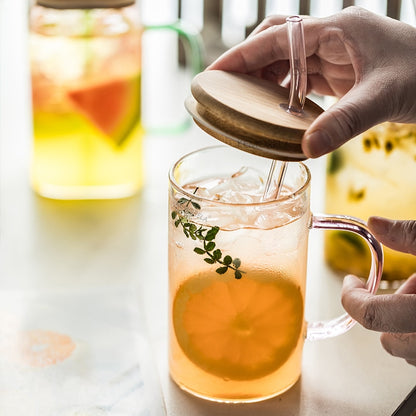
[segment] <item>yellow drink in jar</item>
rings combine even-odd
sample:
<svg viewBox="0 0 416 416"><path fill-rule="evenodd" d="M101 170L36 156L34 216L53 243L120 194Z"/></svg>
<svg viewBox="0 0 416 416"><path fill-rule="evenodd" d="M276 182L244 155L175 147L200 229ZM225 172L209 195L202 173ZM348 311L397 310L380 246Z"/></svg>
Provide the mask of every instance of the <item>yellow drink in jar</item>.
<svg viewBox="0 0 416 416"><path fill-rule="evenodd" d="M102 26L111 17L113 22L116 16L112 10L73 10L59 11L50 9L48 17L61 25L58 33L56 27L45 24L45 14L41 20L34 11L31 17L31 34L30 39L34 138L31 179L34 190L43 196L61 199L117 198L133 195L141 188L143 181L142 150L143 130L141 123L141 28L136 26L124 15L118 16L117 30ZM65 17L74 26L64 26Z"/></svg>
<svg viewBox="0 0 416 416"><path fill-rule="evenodd" d="M365 220L374 215L395 219L416 219L416 189L413 182L416 177L416 124L383 123L358 136L329 155L327 169L326 212L355 216ZM362 276L368 275L370 253L364 242L353 234L341 231L328 231L325 235L325 257L328 264L333 268L344 273L352 273ZM398 252L384 247L385 260L382 279L391 282L405 279L416 271L416 257L409 254Z"/></svg>

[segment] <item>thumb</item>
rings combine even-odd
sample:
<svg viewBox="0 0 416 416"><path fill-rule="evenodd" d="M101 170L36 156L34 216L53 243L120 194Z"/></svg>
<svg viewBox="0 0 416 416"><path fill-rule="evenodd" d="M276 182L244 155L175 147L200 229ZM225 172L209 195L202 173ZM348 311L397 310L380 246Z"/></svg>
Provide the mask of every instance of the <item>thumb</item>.
<svg viewBox="0 0 416 416"><path fill-rule="evenodd" d="M416 273L414 274L413 274L397 289L395 293L398 294L416 294Z"/></svg>
<svg viewBox="0 0 416 416"><path fill-rule="evenodd" d="M373 216L368 219L368 226L377 239L383 244L391 249L416 255L416 221L410 220L392 220L385 218Z"/></svg>
<svg viewBox="0 0 416 416"><path fill-rule="evenodd" d="M311 125L305 133L302 142L302 149L307 157L315 158L330 152L334 150L353 137L363 132L369 128L389 118L388 110L389 106L387 101L380 89L372 85L374 81L367 81L357 84L335 104L319 116Z"/></svg>
<svg viewBox="0 0 416 416"><path fill-rule="evenodd" d="M416 300L416 295L412 294L404 293L410 291L403 289L401 293L389 295L374 295L368 292L363 283L355 276L350 275L345 277L343 284L342 295L342 303L345 309L350 315L354 319L366 328L382 332L416 332L416 320L412 319L414 315Z"/></svg>

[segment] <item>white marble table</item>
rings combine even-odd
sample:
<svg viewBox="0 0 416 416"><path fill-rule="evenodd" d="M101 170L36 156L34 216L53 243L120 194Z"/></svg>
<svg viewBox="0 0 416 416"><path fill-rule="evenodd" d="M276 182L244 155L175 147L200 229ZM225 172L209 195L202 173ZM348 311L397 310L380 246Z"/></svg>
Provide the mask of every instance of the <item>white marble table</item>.
<svg viewBox="0 0 416 416"><path fill-rule="evenodd" d="M0 360L0 414L5 416L58 415L168 415L172 416L251 415L390 415L416 383L416 369L387 354L379 344L379 335L357 326L347 334L331 340L305 343L302 378L290 391L272 400L250 405L223 405L200 400L181 391L169 378L167 364L167 171L172 162L185 152L213 143L212 139L194 127L180 136L147 136L145 143L146 185L139 196L123 200L71 202L46 200L33 194L28 183L28 165L30 149L29 99L23 37L25 21L20 8L3 0L1 14L0 85L0 334L3 340L21 321L26 324L70 331L81 346L61 371L45 373L40 378L33 372L17 371L10 363ZM311 236L307 312L312 319L331 316L340 312L339 299L341 280L326 268L322 260L322 231L312 231ZM324 160L308 162L313 174L312 207L315 212L322 211L323 199ZM4 33L12 33L15 40L13 48L5 48ZM54 404L49 398L56 395Z"/></svg>

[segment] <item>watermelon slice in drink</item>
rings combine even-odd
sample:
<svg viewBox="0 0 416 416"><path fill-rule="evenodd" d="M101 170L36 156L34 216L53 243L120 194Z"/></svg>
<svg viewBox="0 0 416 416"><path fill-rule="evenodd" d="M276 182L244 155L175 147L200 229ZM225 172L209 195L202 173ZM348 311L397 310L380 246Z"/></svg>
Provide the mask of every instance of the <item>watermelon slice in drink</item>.
<svg viewBox="0 0 416 416"><path fill-rule="evenodd" d="M67 93L70 99L80 111L85 116L103 133L110 138L119 146L125 141L140 118L140 75L123 79L113 79L103 83L92 84L72 89Z"/></svg>

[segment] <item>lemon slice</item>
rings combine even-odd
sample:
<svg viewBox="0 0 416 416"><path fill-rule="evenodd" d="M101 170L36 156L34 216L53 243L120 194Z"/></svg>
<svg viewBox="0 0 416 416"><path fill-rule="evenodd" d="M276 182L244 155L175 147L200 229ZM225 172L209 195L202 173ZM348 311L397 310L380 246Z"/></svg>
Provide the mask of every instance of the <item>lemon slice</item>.
<svg viewBox="0 0 416 416"><path fill-rule="evenodd" d="M303 325L303 297L299 288L291 281L276 274L253 271L245 273L242 279L238 280L231 277L219 276L214 273L199 274L186 280L178 289L173 304L173 324L178 343L187 357L197 366L209 373L225 379L242 380L249 380L265 376L277 370L286 362L298 344Z"/></svg>

